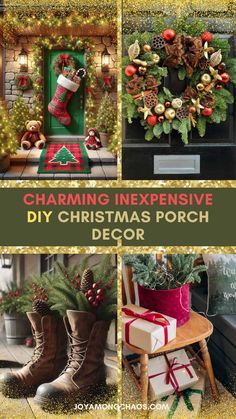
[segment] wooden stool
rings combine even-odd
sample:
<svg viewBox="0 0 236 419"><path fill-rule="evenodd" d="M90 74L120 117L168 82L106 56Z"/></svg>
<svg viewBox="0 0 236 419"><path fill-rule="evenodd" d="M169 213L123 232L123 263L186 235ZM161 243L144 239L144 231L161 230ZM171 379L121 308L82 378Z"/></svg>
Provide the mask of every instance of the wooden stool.
<svg viewBox="0 0 236 419"><path fill-rule="evenodd" d="M191 311L190 316L190 320L182 326L177 328L177 333L176 338L153 353L148 353L141 349L123 342L124 346L138 356L135 360L140 362L140 378L136 375L131 365L134 360L128 361L123 355L123 364L128 370L141 394L142 404L148 404L148 364L149 358L159 354L183 348L188 349L206 371L208 375L210 382L212 393L215 400L219 401L219 393L215 379L214 372L212 366L210 355L208 351L207 343L206 339L213 333L213 325L208 319L195 312ZM132 280L132 270L126 266L126 274L127 284L126 288L129 293L129 298L132 304L135 304L135 297L134 288ZM190 345L194 344L198 343L202 354L202 360L194 351ZM127 298L123 281L123 304L127 304Z"/></svg>

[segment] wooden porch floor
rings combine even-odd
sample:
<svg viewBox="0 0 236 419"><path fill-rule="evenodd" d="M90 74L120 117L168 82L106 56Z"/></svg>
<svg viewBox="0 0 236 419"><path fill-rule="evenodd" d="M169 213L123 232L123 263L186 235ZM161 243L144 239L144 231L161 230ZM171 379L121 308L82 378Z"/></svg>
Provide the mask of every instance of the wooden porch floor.
<svg viewBox="0 0 236 419"><path fill-rule="evenodd" d="M104 418L109 417L109 412L101 412L101 417L96 410L88 412L71 414L50 414L43 411L33 400L33 398L28 398L12 399L4 397L0 391L0 419L10 419L14 418L21 419L29 419L33 418L40 419L51 419L58 418L56 419L69 418L86 418L99 417ZM7 345L4 336L0 336L0 374L3 373L12 371L21 367L21 365L28 361L32 355L33 349L22 345ZM116 353L111 351L106 350L105 363L107 367L108 378L107 380L108 384L116 384L117 380L117 362Z"/></svg>
<svg viewBox="0 0 236 419"><path fill-rule="evenodd" d="M0 175L0 180L29 180L33 179L38 180L55 180L59 179L72 180L113 180L117 178L117 173L116 158L105 148L95 151L87 150L90 161L91 169L91 174L37 174L39 158L42 151L34 148L28 151L23 150L19 150L16 155L11 157L11 166L9 171Z"/></svg>

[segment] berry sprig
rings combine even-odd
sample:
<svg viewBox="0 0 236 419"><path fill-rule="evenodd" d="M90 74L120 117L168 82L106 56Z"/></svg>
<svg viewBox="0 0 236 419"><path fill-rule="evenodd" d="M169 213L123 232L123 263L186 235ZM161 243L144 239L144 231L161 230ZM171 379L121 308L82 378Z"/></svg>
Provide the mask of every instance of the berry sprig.
<svg viewBox="0 0 236 419"><path fill-rule="evenodd" d="M85 296L93 308L97 308L101 302L104 302L105 300L104 290L101 288L100 288L98 283L93 283L92 288L88 290L85 294Z"/></svg>

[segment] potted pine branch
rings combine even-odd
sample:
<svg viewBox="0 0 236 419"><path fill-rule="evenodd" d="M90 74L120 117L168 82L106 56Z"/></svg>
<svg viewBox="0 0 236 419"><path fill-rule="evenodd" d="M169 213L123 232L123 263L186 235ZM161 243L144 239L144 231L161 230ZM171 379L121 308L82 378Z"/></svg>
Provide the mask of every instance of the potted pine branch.
<svg viewBox="0 0 236 419"><path fill-rule="evenodd" d="M206 265L196 265L195 262L198 255L186 255L176 254L167 256L165 261L158 261L152 254L139 254L135 255L124 255L124 263L128 266L132 267L133 273L133 281L138 284L138 290L140 306L165 314L177 319L177 325L180 326L187 322L190 316L190 284L197 283L201 281L200 273L206 271Z"/></svg>
<svg viewBox="0 0 236 419"><path fill-rule="evenodd" d="M8 344L24 344L25 338L29 335L30 331L29 323L25 315L21 311L21 307L20 298L22 294L22 290L18 288L14 282L11 282L8 286L7 290L1 290L0 307L0 312L3 316L4 320L6 335L6 339Z"/></svg>
<svg viewBox="0 0 236 419"><path fill-rule="evenodd" d="M115 112L112 101L111 96L106 92L103 97L100 104L98 111L96 123L96 127L100 135L101 142L104 147L107 147L109 142L110 137L114 131L115 127L116 120L115 116Z"/></svg>
<svg viewBox="0 0 236 419"><path fill-rule="evenodd" d="M30 111L28 106L22 97L19 96L16 100L13 105L13 108L10 114L10 117L11 125L14 130L19 144L22 137L26 129L26 121L31 119Z"/></svg>

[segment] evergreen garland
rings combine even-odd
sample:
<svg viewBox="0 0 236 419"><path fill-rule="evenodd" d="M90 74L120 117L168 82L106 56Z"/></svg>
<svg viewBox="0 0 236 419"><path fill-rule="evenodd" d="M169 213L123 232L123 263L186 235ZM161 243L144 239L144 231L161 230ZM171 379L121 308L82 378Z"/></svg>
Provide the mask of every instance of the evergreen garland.
<svg viewBox="0 0 236 419"><path fill-rule="evenodd" d="M200 282L201 278L199 274L206 271L206 265L195 265L195 261L198 255L190 254L192 255L180 254L168 255L167 260L161 262L157 261L154 255L148 254L139 254L135 255L124 255L124 263L128 266L132 267L133 271L133 281L144 287L155 290L162 289L171 289L178 288L188 283Z"/></svg>

